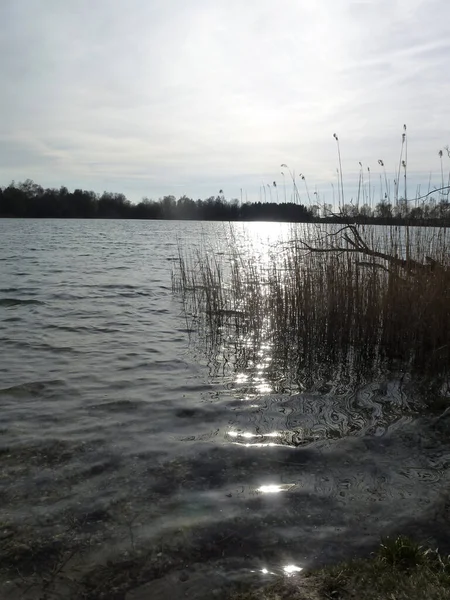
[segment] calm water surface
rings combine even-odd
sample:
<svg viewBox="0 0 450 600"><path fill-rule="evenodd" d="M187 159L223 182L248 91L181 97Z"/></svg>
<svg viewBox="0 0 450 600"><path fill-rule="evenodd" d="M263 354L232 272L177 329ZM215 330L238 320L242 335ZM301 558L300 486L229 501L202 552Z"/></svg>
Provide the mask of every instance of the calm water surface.
<svg viewBox="0 0 450 600"><path fill-rule="evenodd" d="M63 565L52 585L75 597L88 587L91 598L100 597L101 581L112 577L107 561L114 561L114 576L137 563L139 585L120 582L128 598L211 598L243 580L268 580L272 576L342 558L372 547L384 533L411 532L442 546L446 544L450 453L446 422L420 416L420 399L398 379L368 381L353 390L332 386L324 392L275 394L264 373L265 352L261 348L261 362L241 370L231 356L211 356L192 340L192 321L185 318L180 297L172 293L171 278L180 243L186 248L209 242L226 253L228 226L212 223L49 220L0 220L0 536L2 565L1 597L39 598L44 584L35 571L53 572ZM244 231L252 240L289 235L289 225L235 225L236 240Z"/></svg>

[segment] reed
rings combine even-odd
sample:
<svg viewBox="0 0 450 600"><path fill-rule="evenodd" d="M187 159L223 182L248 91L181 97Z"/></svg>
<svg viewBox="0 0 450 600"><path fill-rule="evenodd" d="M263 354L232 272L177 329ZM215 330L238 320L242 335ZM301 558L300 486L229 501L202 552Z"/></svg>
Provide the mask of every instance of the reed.
<svg viewBox="0 0 450 600"><path fill-rule="evenodd" d="M340 225L313 224L294 227L289 239L263 252L235 234L233 227L224 245L228 252L217 254L211 249L201 248L190 255L180 246L178 268L173 277L173 290L182 295L187 315L195 315L197 329L208 348L217 354L217 345L234 345L234 354L255 363L260 345L270 346L271 364L267 374L273 381L280 380L280 371L298 387L313 387L335 377L369 375L381 370L431 379L439 383L446 379L450 370L450 270L449 235L447 226L433 227L358 225L345 210L354 203L345 204L343 170L339 137L335 132L338 164L337 172L338 200ZM396 212L407 212L407 170L408 150L406 128L404 124L398 166L395 173L393 199ZM391 187L383 160L377 162L382 168L379 211L386 204L391 212ZM416 207L433 193L440 193L447 199L450 187L445 185L442 149L440 153L441 189L435 189L413 199ZM363 167L361 162L356 205L365 194ZM294 173L283 163L292 179L296 198L300 199ZM404 179L404 196L400 198L400 180L402 167ZM301 175L310 204L311 200L305 176ZM369 166L369 210L372 202ZM323 214L328 214L324 203Z"/></svg>
<svg viewBox="0 0 450 600"><path fill-rule="evenodd" d="M257 348L263 343L271 347L273 378L281 369L289 371L290 377L309 387L320 384L338 370L366 373L381 369L442 380L448 375L450 364L450 282L449 237L447 228L427 228L358 226L349 224L341 227L318 225L293 229L290 239L268 251L263 260L252 260L248 248L243 256L242 243L234 234L228 241L229 253L220 258L198 249L194 257L186 255L180 247L178 268L173 277L173 290L182 295L187 313L196 315L198 325L202 324L205 340L234 339L237 345Z"/></svg>

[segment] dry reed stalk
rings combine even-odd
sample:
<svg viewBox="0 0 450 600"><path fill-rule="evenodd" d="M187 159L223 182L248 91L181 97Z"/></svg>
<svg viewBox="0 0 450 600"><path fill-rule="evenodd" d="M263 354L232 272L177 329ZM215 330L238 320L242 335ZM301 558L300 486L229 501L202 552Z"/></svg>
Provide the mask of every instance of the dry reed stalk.
<svg viewBox="0 0 450 600"><path fill-rule="evenodd" d="M180 254L179 270L174 278L174 290L182 293L191 310L206 316L207 336L219 340L218 328L225 328L228 336L237 335L258 345L263 339L270 343L275 364L282 364L292 372L314 375L314 371L321 371L324 364L334 368L350 361L361 370L383 367L431 377L448 375L450 364L450 279L447 231L406 228L354 228L337 231L312 229L306 242L304 235L295 237L264 263L242 259L238 241L234 239L230 257L222 262L206 253L199 252L194 261ZM364 247L370 248L371 253L364 252Z"/></svg>

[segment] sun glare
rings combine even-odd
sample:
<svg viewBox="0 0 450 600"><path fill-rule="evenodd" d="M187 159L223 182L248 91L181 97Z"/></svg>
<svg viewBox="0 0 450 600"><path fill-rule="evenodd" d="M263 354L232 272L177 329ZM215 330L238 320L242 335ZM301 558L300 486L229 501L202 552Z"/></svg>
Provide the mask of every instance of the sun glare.
<svg viewBox="0 0 450 600"><path fill-rule="evenodd" d="M283 567L283 570L286 575L291 576L296 573L300 572L304 569L302 568L292 564L291 564Z"/></svg>

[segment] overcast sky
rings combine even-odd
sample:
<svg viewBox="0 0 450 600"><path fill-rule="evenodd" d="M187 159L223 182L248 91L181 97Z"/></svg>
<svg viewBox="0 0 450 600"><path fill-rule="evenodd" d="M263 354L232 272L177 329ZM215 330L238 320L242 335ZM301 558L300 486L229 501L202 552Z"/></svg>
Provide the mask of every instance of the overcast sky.
<svg viewBox="0 0 450 600"><path fill-rule="evenodd" d="M438 151L450 142L450 0L0 0L0 118L0 186L30 177L43 185L123 192L133 201L170 194L205 198L223 189L227 197L258 198L261 184L276 181L282 191L281 163L306 176L310 188L331 195L331 182L336 182L337 152L333 132L339 135L344 174L350 190L361 161L378 181L380 169L376 161L383 158L389 175L398 165L404 122L408 132L408 165L412 182L426 182L431 170L437 185L441 179ZM450 167L450 160L444 151L444 169Z"/></svg>

